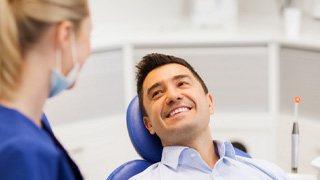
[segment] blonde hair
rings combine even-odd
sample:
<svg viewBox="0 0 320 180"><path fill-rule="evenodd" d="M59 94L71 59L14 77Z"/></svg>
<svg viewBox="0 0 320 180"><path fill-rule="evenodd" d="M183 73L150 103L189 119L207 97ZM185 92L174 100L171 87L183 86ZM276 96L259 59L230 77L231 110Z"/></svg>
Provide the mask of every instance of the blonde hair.
<svg viewBox="0 0 320 180"><path fill-rule="evenodd" d="M72 21L76 29L80 26L81 20L88 16L89 12L88 9L87 0L0 0L0 99L11 99L18 85L21 74L23 62L23 56L29 47L35 43L36 43L48 27L64 20L68 20Z"/></svg>

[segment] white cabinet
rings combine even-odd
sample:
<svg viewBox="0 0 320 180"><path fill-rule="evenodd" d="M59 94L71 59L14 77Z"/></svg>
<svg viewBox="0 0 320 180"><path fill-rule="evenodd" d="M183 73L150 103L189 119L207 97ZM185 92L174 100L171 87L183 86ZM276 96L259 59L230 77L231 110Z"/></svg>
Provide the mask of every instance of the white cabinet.
<svg viewBox="0 0 320 180"><path fill-rule="evenodd" d="M109 115L108 117L89 119L85 121L79 121L75 123L66 124L55 126L53 130L58 138L75 161L79 167L86 180L97 180L104 179L115 169L125 162L134 159L138 159L138 156L130 142L126 127L124 115Z"/></svg>
<svg viewBox="0 0 320 180"><path fill-rule="evenodd" d="M303 48L295 47L285 46L281 48L280 57L280 112L286 114L293 114L293 97L298 96L298 95L302 97L302 102L299 108L299 112L302 117L320 119L320 49Z"/></svg>

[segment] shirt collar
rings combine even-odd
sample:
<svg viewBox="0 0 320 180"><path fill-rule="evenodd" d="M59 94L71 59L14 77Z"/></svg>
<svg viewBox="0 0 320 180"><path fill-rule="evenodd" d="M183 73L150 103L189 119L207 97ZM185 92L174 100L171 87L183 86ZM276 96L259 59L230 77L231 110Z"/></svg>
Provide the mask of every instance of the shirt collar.
<svg viewBox="0 0 320 180"><path fill-rule="evenodd" d="M182 146L166 146L165 148L164 146L162 153L162 157L161 161L162 163L171 167L175 169L177 168L179 162L179 158L183 150L188 149L188 147Z"/></svg>
<svg viewBox="0 0 320 180"><path fill-rule="evenodd" d="M233 145L232 146L231 142L227 141L223 141L215 140L218 150L220 158L227 157L234 159L235 159L235 151Z"/></svg>
<svg viewBox="0 0 320 180"><path fill-rule="evenodd" d="M161 162L166 165L172 168L177 169L178 166L181 159L180 158L181 155L188 149L193 149L188 147L182 146L166 146L165 148L164 146L162 153L162 157ZM220 159L225 157L229 157L230 158L235 159L235 153L234 149L232 145L229 141L221 141L215 140L214 143L215 141L218 151L218 153L220 157Z"/></svg>

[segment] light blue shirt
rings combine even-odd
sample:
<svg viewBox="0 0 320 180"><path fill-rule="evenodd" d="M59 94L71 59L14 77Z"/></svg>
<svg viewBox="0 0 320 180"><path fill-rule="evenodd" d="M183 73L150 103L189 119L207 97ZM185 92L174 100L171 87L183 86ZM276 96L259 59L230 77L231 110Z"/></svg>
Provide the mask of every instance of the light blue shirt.
<svg viewBox="0 0 320 180"><path fill-rule="evenodd" d="M233 180L237 179L250 180L280 180L287 179L286 175L280 168L273 164L262 160L247 158L236 155L233 147L230 142L216 141L218 151L220 158L216 163L213 169L212 169L206 164L197 151L191 148L180 146L172 146L164 147L161 161L150 166L146 170L130 179L131 180L166 180L170 179L179 180L205 180L209 179L222 180Z"/></svg>

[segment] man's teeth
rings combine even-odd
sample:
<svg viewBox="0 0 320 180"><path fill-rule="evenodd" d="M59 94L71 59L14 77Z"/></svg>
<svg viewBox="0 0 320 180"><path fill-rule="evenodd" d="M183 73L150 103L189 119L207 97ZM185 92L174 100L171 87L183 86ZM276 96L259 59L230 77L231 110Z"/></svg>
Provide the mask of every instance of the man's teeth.
<svg viewBox="0 0 320 180"><path fill-rule="evenodd" d="M179 108L170 113L170 116L172 116L178 113L188 111L189 109L185 107L181 108Z"/></svg>

